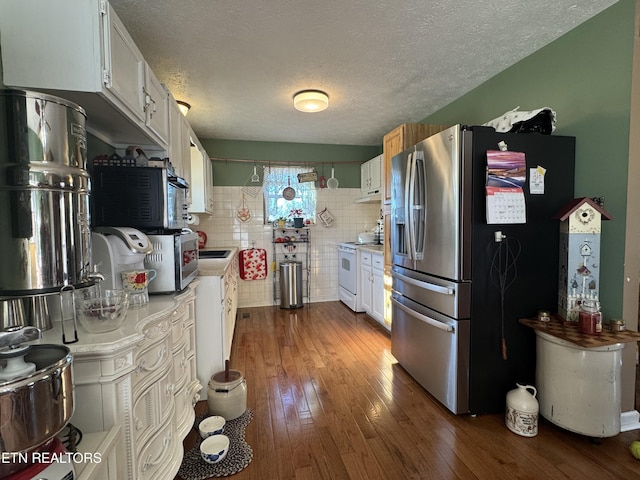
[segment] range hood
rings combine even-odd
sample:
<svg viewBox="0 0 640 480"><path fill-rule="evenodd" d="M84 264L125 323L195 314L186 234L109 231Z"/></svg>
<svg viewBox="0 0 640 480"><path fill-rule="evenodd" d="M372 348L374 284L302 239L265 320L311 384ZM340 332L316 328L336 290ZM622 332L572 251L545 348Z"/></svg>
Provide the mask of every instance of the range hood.
<svg viewBox="0 0 640 480"><path fill-rule="evenodd" d="M355 203L380 203L382 199L381 195L382 194L378 193L377 194L364 196L365 197L360 197L355 200Z"/></svg>

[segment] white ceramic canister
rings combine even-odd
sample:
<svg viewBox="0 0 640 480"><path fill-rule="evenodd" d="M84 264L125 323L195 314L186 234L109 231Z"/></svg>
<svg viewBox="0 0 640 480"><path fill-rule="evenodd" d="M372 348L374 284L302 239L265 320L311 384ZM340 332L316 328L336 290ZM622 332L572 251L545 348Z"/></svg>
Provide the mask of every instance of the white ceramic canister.
<svg viewBox="0 0 640 480"><path fill-rule="evenodd" d="M247 392L246 381L240 371L236 370L229 370L227 375L224 371L215 373L211 378L208 384L208 409L210 415L218 415L223 417L228 421L236 418L240 416L246 411L247 397Z"/></svg>
<svg viewBox="0 0 640 480"><path fill-rule="evenodd" d="M517 388L508 392L506 399L506 405L505 422L507 427L512 431L517 434L528 437L536 436L538 432L538 421L539 405L536 398L537 391L534 386L517 384Z"/></svg>

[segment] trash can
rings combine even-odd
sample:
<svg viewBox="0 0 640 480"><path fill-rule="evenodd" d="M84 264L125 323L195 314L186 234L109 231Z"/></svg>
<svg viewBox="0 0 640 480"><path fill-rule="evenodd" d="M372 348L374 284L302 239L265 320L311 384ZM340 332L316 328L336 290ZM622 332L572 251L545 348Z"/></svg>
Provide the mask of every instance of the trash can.
<svg viewBox="0 0 640 480"><path fill-rule="evenodd" d="M280 263L280 308L298 308L303 306L302 277L302 262L296 261L289 261Z"/></svg>

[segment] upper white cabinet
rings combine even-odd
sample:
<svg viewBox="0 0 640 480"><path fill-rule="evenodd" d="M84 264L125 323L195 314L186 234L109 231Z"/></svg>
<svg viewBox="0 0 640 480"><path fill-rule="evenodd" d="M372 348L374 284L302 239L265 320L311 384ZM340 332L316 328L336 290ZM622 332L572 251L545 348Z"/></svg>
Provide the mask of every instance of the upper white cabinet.
<svg viewBox="0 0 640 480"><path fill-rule="evenodd" d="M169 93L169 112L170 134L170 141L169 158L175 170L177 175L183 178L191 185L191 155L190 150L191 142L189 125L185 117L180 111L176 102Z"/></svg>
<svg viewBox="0 0 640 480"><path fill-rule="evenodd" d="M115 12L106 0L66 0L62 2L44 2L37 0L0 0L0 27L2 46L3 84L8 87L32 89L53 94L75 102L87 111L87 130L114 146L145 145L157 146L166 151L169 143L169 96L151 70Z"/></svg>
<svg viewBox="0 0 640 480"><path fill-rule="evenodd" d="M381 200L382 160L382 155L379 155L366 162L361 165L361 201L374 200Z"/></svg>
<svg viewBox="0 0 640 480"><path fill-rule="evenodd" d="M144 101L145 123L154 134L165 144L169 144L169 94L165 88L160 82L147 64L145 64L145 84L143 88L144 96Z"/></svg>
<svg viewBox="0 0 640 480"><path fill-rule="evenodd" d="M192 204L188 210L192 213L198 213L213 214L213 177L211 161L207 153L193 134L191 138L193 144L191 147L191 178L190 187Z"/></svg>

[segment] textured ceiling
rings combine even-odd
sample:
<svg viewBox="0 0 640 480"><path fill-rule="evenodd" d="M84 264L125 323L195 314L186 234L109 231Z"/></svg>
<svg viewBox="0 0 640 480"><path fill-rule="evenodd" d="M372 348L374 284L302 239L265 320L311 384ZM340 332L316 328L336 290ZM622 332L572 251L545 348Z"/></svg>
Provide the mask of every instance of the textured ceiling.
<svg viewBox="0 0 640 480"><path fill-rule="evenodd" d="M615 0L375 0L109 0L159 79L168 86L175 98L192 104L188 119L198 137L207 138L361 145L379 145L385 133L402 122L417 122L611 5ZM293 93L309 88L325 90L330 96L329 109L315 114L297 112L292 105Z"/></svg>

